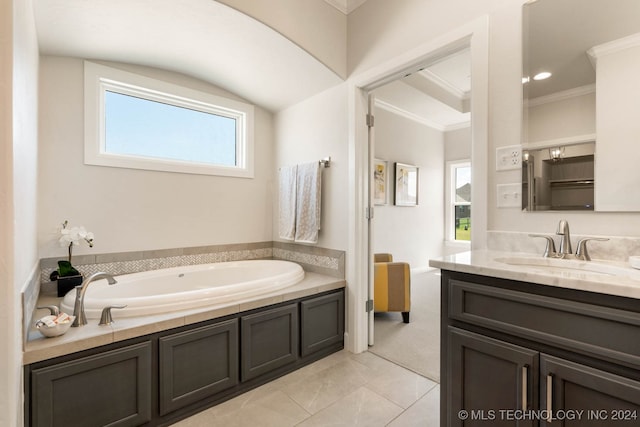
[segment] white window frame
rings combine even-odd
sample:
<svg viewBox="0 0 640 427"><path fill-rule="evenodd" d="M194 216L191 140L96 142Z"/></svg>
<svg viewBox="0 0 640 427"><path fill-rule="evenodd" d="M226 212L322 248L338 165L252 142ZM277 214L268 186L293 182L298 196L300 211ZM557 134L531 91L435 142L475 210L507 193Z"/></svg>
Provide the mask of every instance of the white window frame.
<svg viewBox="0 0 640 427"><path fill-rule="evenodd" d="M455 203L456 189L455 187L456 179L455 173L457 168L464 167L471 167L471 162L468 158L462 160L450 161L446 162L445 196L446 215L445 220L445 241L447 245L461 247L470 247L471 242L464 240L455 240L455 205L471 205L471 202Z"/></svg>
<svg viewBox="0 0 640 427"><path fill-rule="evenodd" d="M215 175L248 178L254 178L254 107L249 104L199 91L99 64L84 61L85 142L84 160L85 164L113 167L196 174ZM182 160L162 159L132 155L107 153L105 149L105 91L118 93L235 119L236 123L236 166L218 165Z"/></svg>

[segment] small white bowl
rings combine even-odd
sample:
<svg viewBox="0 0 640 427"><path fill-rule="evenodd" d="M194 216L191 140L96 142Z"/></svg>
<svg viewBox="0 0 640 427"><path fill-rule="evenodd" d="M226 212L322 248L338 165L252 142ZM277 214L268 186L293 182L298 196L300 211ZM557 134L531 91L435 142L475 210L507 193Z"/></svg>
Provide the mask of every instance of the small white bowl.
<svg viewBox="0 0 640 427"><path fill-rule="evenodd" d="M56 318L56 316L50 315L42 318L36 322L36 327L44 336L49 337L54 337L62 335L68 331L72 324L76 316L69 316L69 321L61 323L59 323L52 327L47 326L44 320Z"/></svg>
<svg viewBox="0 0 640 427"><path fill-rule="evenodd" d="M629 259L629 263L631 267L636 269L640 269L640 256L630 256Z"/></svg>

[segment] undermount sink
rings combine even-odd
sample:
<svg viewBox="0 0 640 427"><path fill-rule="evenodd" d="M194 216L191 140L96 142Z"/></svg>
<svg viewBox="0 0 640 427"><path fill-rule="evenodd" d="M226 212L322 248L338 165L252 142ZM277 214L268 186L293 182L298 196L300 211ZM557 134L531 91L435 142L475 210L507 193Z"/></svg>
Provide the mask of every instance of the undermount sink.
<svg viewBox="0 0 640 427"><path fill-rule="evenodd" d="M586 261L574 259L569 259L520 256L522 257L505 257L495 258L496 262L509 265L530 267L538 271L568 273L570 274L587 273L606 276L627 277L631 279L640 281L640 270L636 270L623 263L618 263L602 261Z"/></svg>

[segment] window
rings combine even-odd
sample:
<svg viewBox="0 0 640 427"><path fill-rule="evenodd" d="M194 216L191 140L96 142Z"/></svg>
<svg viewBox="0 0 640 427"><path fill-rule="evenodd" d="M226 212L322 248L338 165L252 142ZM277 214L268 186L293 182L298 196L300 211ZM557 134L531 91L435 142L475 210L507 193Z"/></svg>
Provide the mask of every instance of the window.
<svg viewBox="0 0 640 427"><path fill-rule="evenodd" d="M446 220L447 231L446 236L449 241L464 242L470 242L471 238L471 166L469 161L462 161L458 162L448 162L447 192L447 222Z"/></svg>
<svg viewBox="0 0 640 427"><path fill-rule="evenodd" d="M230 176L252 178L253 174L253 106L240 102L85 61L85 164L186 173Z"/></svg>

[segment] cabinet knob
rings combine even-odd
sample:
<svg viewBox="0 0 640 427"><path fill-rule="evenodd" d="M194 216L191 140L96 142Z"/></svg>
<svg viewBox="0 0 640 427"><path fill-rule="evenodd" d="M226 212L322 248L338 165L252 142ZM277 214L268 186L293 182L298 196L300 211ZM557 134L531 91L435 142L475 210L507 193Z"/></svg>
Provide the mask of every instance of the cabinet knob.
<svg viewBox="0 0 640 427"><path fill-rule="evenodd" d="M126 305L113 305L115 306L111 306L105 307L102 311L101 318L99 324L100 325L109 325L114 322L112 317L111 310L112 309L122 309L126 307Z"/></svg>

